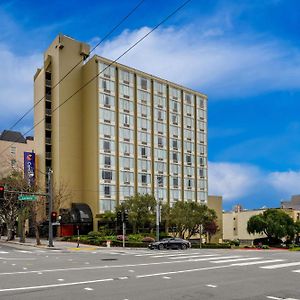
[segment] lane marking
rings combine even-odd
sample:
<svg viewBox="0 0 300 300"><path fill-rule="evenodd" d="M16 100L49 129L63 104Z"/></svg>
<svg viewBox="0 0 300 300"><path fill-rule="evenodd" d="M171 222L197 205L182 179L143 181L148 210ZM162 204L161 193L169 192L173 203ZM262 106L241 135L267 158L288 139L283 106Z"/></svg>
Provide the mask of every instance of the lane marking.
<svg viewBox="0 0 300 300"><path fill-rule="evenodd" d="M214 254L202 255L196 254L198 255L191 255L187 256L186 254L180 254L183 255L179 258L182 259L189 258L193 258L200 257L198 258L205 257L210 257L217 256L220 254ZM175 255L168 255L164 256L152 256L156 258L161 257L168 257L170 258L168 259L176 259L176 257L174 258L175 257L169 257L169 256L177 256Z"/></svg>
<svg viewBox="0 0 300 300"><path fill-rule="evenodd" d="M23 261L28 260L36 260L36 258L8 258L0 257L0 260L7 260L5 261L10 260L14 260L18 261L19 260Z"/></svg>
<svg viewBox="0 0 300 300"><path fill-rule="evenodd" d="M217 285L207 284L206 286L208 287L215 288L217 287Z"/></svg>
<svg viewBox="0 0 300 300"><path fill-rule="evenodd" d="M57 280L62 282L63 281L65 280L63 279L59 278L61 279L57 279Z"/></svg>
<svg viewBox="0 0 300 300"><path fill-rule="evenodd" d="M171 277L165 276L164 275L163 279L171 279Z"/></svg>
<svg viewBox="0 0 300 300"><path fill-rule="evenodd" d="M190 269L175 271L166 272L158 273L149 274L139 275L135 277L137 278L143 278L152 277L168 275L173 274L177 274L193 272L208 270L212 270L226 268L231 267L231 265L224 265L226 266L221 266L207 267L194 269Z"/></svg>
<svg viewBox="0 0 300 300"><path fill-rule="evenodd" d="M190 260L197 261L213 260L220 259L224 259L239 258L243 256L217 256L205 258L196 258L200 256L196 256L195 258L191 259ZM188 259L190 257L180 257L180 259ZM177 258L168 258L171 260L175 259ZM189 261L187 260L185 260L187 261Z"/></svg>
<svg viewBox="0 0 300 300"><path fill-rule="evenodd" d="M223 263L232 262L239 261L243 261L247 260L245 261L254 260L259 260L263 258L257 257L248 258L250 257L247 258L244 258L230 259L223 260L211 261L211 263Z"/></svg>
<svg viewBox="0 0 300 300"><path fill-rule="evenodd" d="M87 287L85 288L84 289L84 290L91 291L95 290L92 288Z"/></svg>
<svg viewBox="0 0 300 300"><path fill-rule="evenodd" d="M248 262L242 263L230 264L233 266L245 266L252 265L263 264L277 262L286 261L283 259L275 259L273 260L268 260L260 261Z"/></svg>
<svg viewBox="0 0 300 300"><path fill-rule="evenodd" d="M271 299L277 300L281 300L284 298L280 298L271 296L266 296L266 298Z"/></svg>
<svg viewBox="0 0 300 300"><path fill-rule="evenodd" d="M82 285L86 284L104 282L112 281L115 279L111 278L106 278L108 279L102 279L86 281L76 282L67 283L55 284L46 285L32 286L22 287L14 288L0 289L0 292L20 291L28 290L45 289L55 287L60 287L69 286Z"/></svg>
<svg viewBox="0 0 300 300"><path fill-rule="evenodd" d="M292 262L290 263L280 264L268 266L263 266L259 268L266 269L275 269L287 267L300 265L300 262Z"/></svg>

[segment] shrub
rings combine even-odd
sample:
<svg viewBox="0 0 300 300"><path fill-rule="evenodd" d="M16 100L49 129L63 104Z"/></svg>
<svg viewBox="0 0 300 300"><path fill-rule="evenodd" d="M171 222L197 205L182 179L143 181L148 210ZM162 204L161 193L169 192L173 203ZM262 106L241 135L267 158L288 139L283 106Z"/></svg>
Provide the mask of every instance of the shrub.
<svg viewBox="0 0 300 300"><path fill-rule="evenodd" d="M202 244L201 246L202 248L219 249L230 249L231 247L232 246L228 243L216 244L211 243L209 244ZM192 244L192 248L200 248L200 245L198 244Z"/></svg>
<svg viewBox="0 0 300 300"><path fill-rule="evenodd" d="M128 238L130 241L141 242L143 238L143 235L141 234L132 234L128 235Z"/></svg>
<svg viewBox="0 0 300 300"><path fill-rule="evenodd" d="M118 235L117 238L118 241L123 241L123 235ZM125 237L125 241L128 241L128 237L126 235Z"/></svg>
<svg viewBox="0 0 300 300"><path fill-rule="evenodd" d="M261 249L269 249L271 248L267 245L263 245L262 244Z"/></svg>
<svg viewBox="0 0 300 300"><path fill-rule="evenodd" d="M155 242L155 239L152 237L147 236L148 237L144 237L142 240L142 242L151 243L151 242Z"/></svg>

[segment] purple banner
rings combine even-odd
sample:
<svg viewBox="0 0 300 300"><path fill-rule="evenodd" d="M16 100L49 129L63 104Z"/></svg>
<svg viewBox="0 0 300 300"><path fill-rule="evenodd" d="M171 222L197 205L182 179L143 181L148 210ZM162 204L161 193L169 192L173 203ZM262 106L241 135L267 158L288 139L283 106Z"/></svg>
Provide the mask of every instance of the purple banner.
<svg viewBox="0 0 300 300"><path fill-rule="evenodd" d="M33 186L35 183L35 153L31 152L24 152L24 178L27 180L28 184L28 185Z"/></svg>

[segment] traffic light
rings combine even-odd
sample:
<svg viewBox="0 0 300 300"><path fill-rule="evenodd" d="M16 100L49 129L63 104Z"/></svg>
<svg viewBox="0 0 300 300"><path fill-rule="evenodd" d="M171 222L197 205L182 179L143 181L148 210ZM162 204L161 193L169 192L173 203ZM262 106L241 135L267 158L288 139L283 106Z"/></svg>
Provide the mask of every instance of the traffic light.
<svg viewBox="0 0 300 300"><path fill-rule="evenodd" d="M117 222L118 224L122 224L122 213L123 212L119 211L117 213Z"/></svg>
<svg viewBox="0 0 300 300"><path fill-rule="evenodd" d="M57 212L53 212L55 211L51 212L51 221L52 223L56 223L57 221Z"/></svg>
<svg viewBox="0 0 300 300"><path fill-rule="evenodd" d="M4 190L5 190L4 186L0 186L0 199L4 199Z"/></svg>

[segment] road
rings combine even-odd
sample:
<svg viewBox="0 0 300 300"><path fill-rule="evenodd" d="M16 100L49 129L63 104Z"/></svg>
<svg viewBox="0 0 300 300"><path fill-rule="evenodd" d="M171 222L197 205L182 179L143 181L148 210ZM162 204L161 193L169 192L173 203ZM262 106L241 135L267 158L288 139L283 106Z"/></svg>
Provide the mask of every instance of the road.
<svg viewBox="0 0 300 300"><path fill-rule="evenodd" d="M294 300L300 300L300 253L285 251L220 250L204 249L191 249L184 251L175 250L153 251L145 249L100 249L92 248L79 250L75 249L63 250L40 249L32 247L20 249L0 244L0 299L26 300L39 299L76 299L80 300L99 299L109 300L164 299L216 299L220 300L233 299L273 299L278 300L285 299Z"/></svg>

